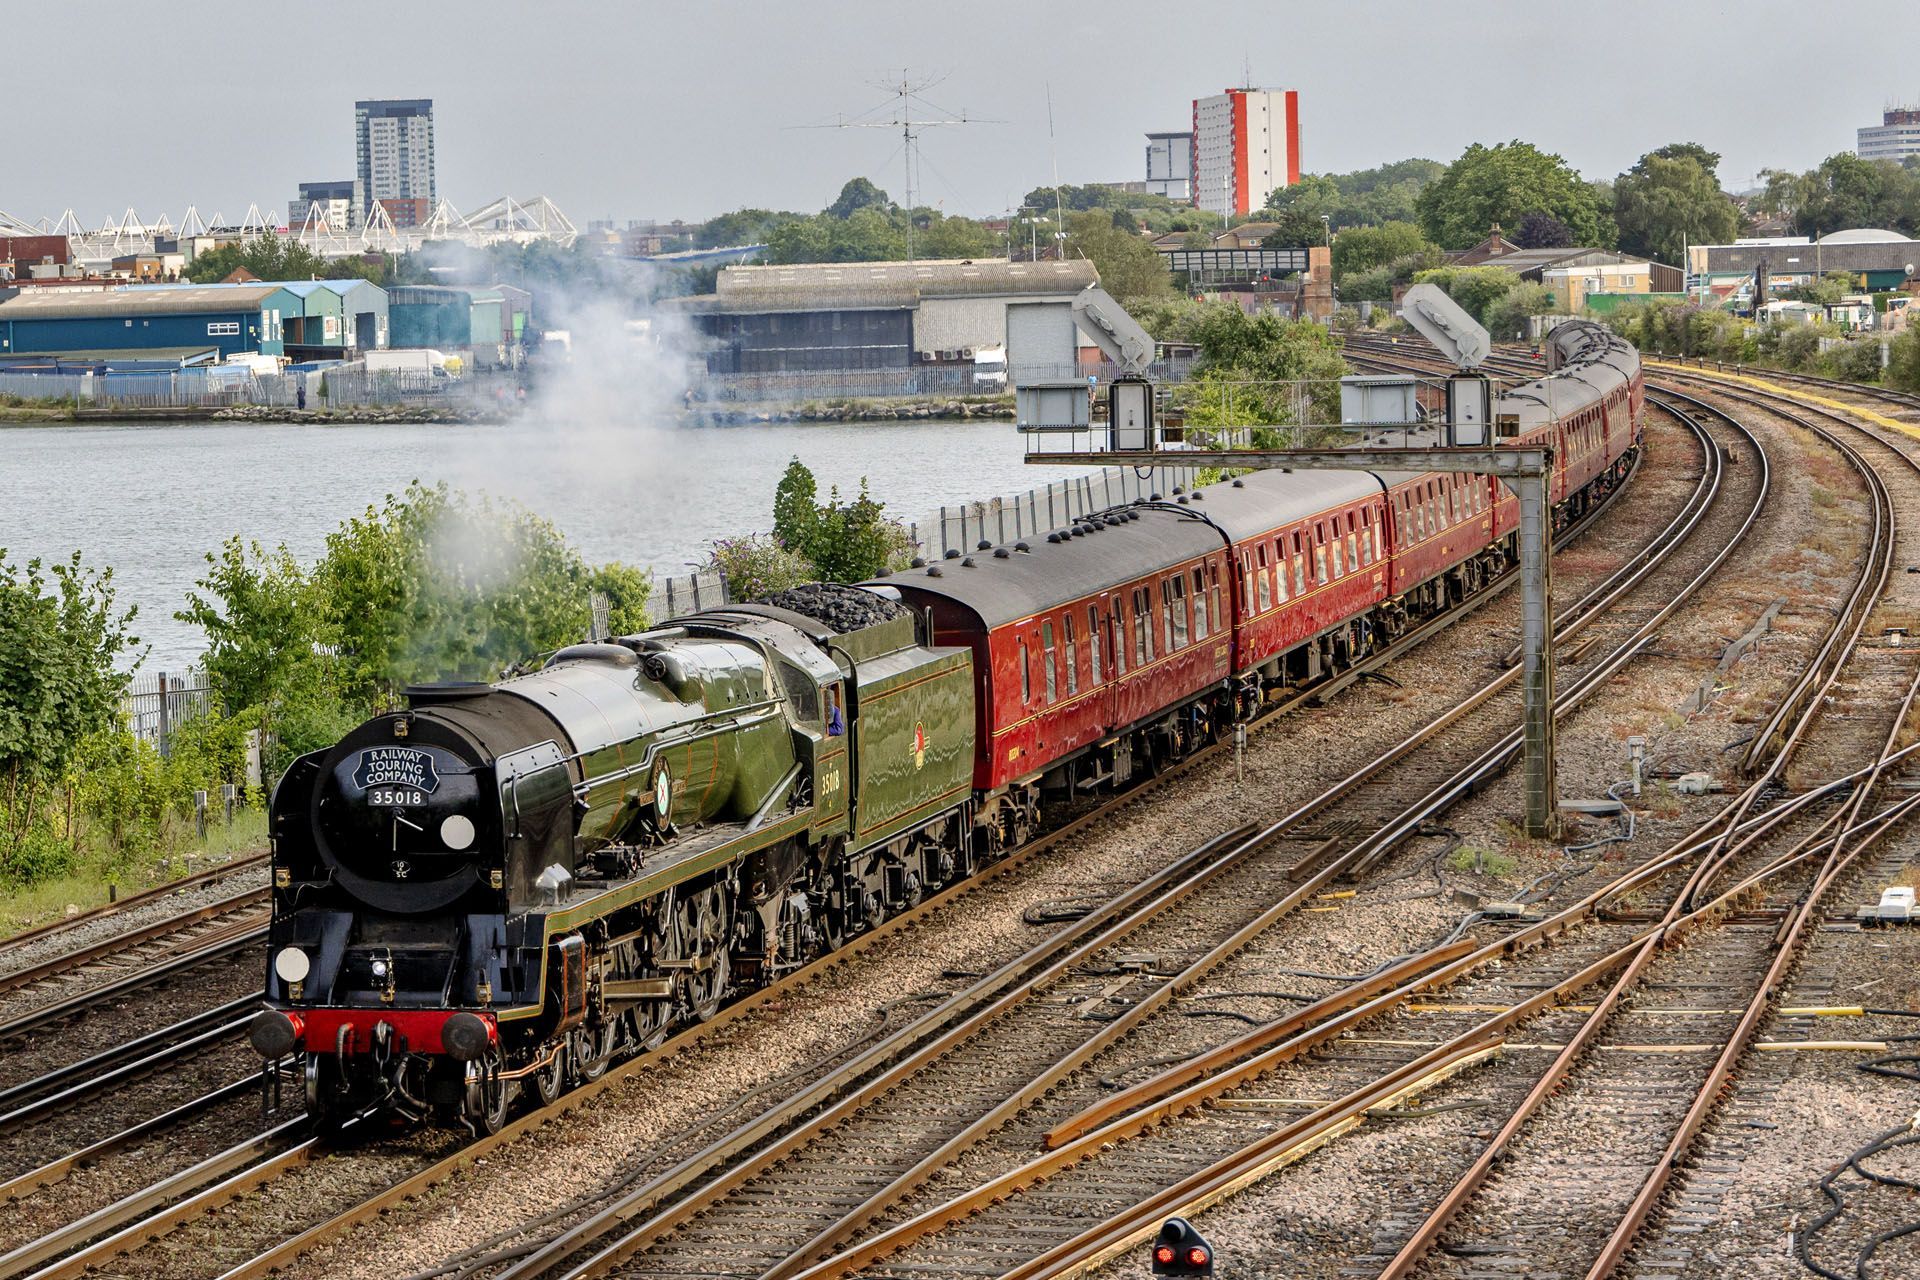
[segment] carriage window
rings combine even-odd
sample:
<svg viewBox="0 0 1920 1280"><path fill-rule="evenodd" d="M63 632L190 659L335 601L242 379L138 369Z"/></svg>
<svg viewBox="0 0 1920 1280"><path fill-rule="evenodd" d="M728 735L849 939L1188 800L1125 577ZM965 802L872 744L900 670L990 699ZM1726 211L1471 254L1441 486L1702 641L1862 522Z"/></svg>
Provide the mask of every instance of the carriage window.
<svg viewBox="0 0 1920 1280"><path fill-rule="evenodd" d="M1324 546L1316 546L1314 552L1314 559L1317 583L1324 586L1329 580L1328 574L1327 551Z"/></svg>
<svg viewBox="0 0 1920 1280"><path fill-rule="evenodd" d="M1415 502L1413 509L1413 524L1415 541L1424 540L1427 535L1426 508L1424 502Z"/></svg>
<svg viewBox="0 0 1920 1280"><path fill-rule="evenodd" d="M1223 626L1227 625L1221 606L1221 592L1218 566L1210 563L1207 569L1212 616L1220 621Z"/></svg>
<svg viewBox="0 0 1920 1280"><path fill-rule="evenodd" d="M1304 548L1304 535L1297 531L1293 536L1293 564L1295 588L1295 595L1305 594L1307 587Z"/></svg>
<svg viewBox="0 0 1920 1280"><path fill-rule="evenodd" d="M1260 567L1257 580L1258 610L1264 611L1271 607L1272 598L1267 560L1268 556L1266 545L1262 544L1258 549Z"/></svg>
<svg viewBox="0 0 1920 1280"><path fill-rule="evenodd" d="M1371 528L1363 528L1359 535L1359 547L1362 565L1370 565L1374 559Z"/></svg>
<svg viewBox="0 0 1920 1280"><path fill-rule="evenodd" d="M1275 560L1274 582L1276 603L1284 603L1288 597L1287 580L1286 540L1283 536L1276 539L1274 546Z"/></svg>
<svg viewBox="0 0 1920 1280"><path fill-rule="evenodd" d="M1171 649L1183 648L1188 644L1189 624L1186 591L1186 577L1177 574L1170 579L1172 625Z"/></svg>
<svg viewBox="0 0 1920 1280"><path fill-rule="evenodd" d="M1133 591L1133 636L1134 658L1136 666L1143 665L1152 660L1153 646L1151 619L1151 600L1149 591L1144 588Z"/></svg>
<svg viewBox="0 0 1920 1280"><path fill-rule="evenodd" d="M1056 656L1053 625L1050 621L1042 624L1041 636L1044 667L1043 679L1046 701L1050 706L1057 698Z"/></svg>
<svg viewBox="0 0 1920 1280"><path fill-rule="evenodd" d="M1078 685L1077 650L1075 624L1072 614L1068 613L1064 617L1065 676L1066 690L1069 696L1076 694Z"/></svg>
<svg viewBox="0 0 1920 1280"><path fill-rule="evenodd" d="M1173 624L1174 602L1174 583L1179 579L1177 574L1170 578L1161 582L1160 628L1162 652L1170 653L1175 649Z"/></svg>
<svg viewBox="0 0 1920 1280"><path fill-rule="evenodd" d="M1343 576L1345 572L1342 545L1337 536L1331 543L1331 550L1332 576L1336 578Z"/></svg>
<svg viewBox="0 0 1920 1280"><path fill-rule="evenodd" d="M1208 634L1209 618L1205 585L1206 569L1202 567L1193 570L1192 575L1193 609L1193 637L1196 642L1205 640Z"/></svg>
<svg viewBox="0 0 1920 1280"><path fill-rule="evenodd" d="M1098 609L1096 605L1088 608L1089 636L1090 683L1096 686L1102 681L1101 636Z"/></svg>
<svg viewBox="0 0 1920 1280"><path fill-rule="evenodd" d="M1030 703L1032 694L1031 685L1031 670L1028 646L1023 638L1018 644L1018 656L1021 685L1021 699L1023 704Z"/></svg>

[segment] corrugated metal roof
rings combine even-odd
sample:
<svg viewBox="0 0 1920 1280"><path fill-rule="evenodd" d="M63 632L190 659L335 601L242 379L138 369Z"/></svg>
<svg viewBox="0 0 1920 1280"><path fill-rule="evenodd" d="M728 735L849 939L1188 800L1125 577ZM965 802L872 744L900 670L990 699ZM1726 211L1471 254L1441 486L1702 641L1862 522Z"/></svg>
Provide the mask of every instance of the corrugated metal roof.
<svg viewBox="0 0 1920 1280"><path fill-rule="evenodd" d="M719 276L716 294L672 300L675 306L688 311L725 314L843 310L911 309L928 300L945 298L1027 296L1069 298L1099 281L1096 269L1087 261L1023 263L995 259L801 264L725 268Z"/></svg>
<svg viewBox="0 0 1920 1280"><path fill-rule="evenodd" d="M190 312L228 312L255 309L283 289L277 285L251 285L243 286L188 286L166 289L129 288L90 293L26 293L0 302L0 317L12 320Z"/></svg>

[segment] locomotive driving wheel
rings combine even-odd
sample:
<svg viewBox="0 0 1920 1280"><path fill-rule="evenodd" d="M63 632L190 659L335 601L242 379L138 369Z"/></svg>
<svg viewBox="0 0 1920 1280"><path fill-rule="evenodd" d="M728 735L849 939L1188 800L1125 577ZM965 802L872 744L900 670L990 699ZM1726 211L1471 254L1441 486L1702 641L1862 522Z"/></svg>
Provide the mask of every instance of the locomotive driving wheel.
<svg viewBox="0 0 1920 1280"><path fill-rule="evenodd" d="M560 1094L564 1082L570 1043L564 1043L554 1047L547 1063L533 1072L529 1077L538 1104L544 1106L553 1102Z"/></svg>
<svg viewBox="0 0 1920 1280"><path fill-rule="evenodd" d="M516 1083L501 1079L496 1064L469 1063L467 1090L468 1095L466 1113L477 1130L484 1135L493 1135L504 1127L516 1090Z"/></svg>
<svg viewBox="0 0 1920 1280"><path fill-rule="evenodd" d="M582 1082L591 1082L600 1078L608 1068L620 1044L620 1025L618 1019L606 1019L596 1026L582 1026L569 1033L566 1050L574 1073Z"/></svg>

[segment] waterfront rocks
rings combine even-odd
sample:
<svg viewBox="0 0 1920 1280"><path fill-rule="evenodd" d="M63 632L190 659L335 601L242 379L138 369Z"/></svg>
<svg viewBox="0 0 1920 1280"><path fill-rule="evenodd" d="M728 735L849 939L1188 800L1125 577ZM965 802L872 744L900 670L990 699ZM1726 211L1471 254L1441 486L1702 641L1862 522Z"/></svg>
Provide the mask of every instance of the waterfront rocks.
<svg viewBox="0 0 1920 1280"><path fill-rule="evenodd" d="M901 399L844 400L830 403L770 404L724 408L711 405L695 405L692 414L703 422L728 425L781 422L841 422L927 420L1015 420L1015 407L1010 397L989 398Z"/></svg>

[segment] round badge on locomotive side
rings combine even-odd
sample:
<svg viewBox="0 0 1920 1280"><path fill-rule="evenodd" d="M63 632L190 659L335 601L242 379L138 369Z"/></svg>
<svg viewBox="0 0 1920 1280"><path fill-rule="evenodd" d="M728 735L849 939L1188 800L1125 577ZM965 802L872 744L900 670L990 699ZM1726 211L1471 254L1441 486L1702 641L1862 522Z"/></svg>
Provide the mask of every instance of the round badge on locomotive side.
<svg viewBox="0 0 1920 1280"><path fill-rule="evenodd" d="M923 723L916 723L913 735L911 751L917 771L924 767L926 754L928 746L928 737Z"/></svg>
<svg viewBox="0 0 1920 1280"><path fill-rule="evenodd" d="M658 822L663 825L670 823L673 798L673 780L668 766L662 763L655 772L653 783L653 801Z"/></svg>

